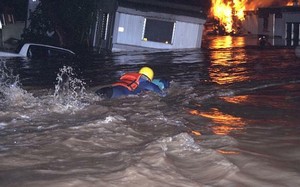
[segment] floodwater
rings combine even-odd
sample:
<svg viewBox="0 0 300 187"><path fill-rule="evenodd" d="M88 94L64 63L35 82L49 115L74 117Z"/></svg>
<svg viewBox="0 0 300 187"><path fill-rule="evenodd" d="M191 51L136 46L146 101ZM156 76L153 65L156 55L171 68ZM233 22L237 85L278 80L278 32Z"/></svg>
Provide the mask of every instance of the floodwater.
<svg viewBox="0 0 300 187"><path fill-rule="evenodd" d="M205 44L205 48L196 50L141 52L121 52L104 55L86 57L69 61L58 59L54 60L1 59L0 100L0 186L7 187L103 187L117 187L121 186L134 187L144 187L249 186L271 186L300 186L300 59L296 58L294 48L274 47L262 49L254 46L246 47L247 43L244 37L219 37L211 40ZM124 72L137 70L144 65L153 67L156 77L172 80L166 98L150 93L110 100L100 98L93 93L99 87L113 82Z"/></svg>

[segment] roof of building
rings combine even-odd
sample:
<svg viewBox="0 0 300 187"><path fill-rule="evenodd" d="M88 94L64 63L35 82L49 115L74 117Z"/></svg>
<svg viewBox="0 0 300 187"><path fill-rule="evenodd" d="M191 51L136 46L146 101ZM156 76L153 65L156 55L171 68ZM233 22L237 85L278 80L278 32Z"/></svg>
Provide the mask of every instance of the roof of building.
<svg viewBox="0 0 300 187"><path fill-rule="evenodd" d="M300 6L283 6L279 7L269 7L259 8L258 11L260 13L273 13L288 12L299 12L300 14Z"/></svg>
<svg viewBox="0 0 300 187"><path fill-rule="evenodd" d="M119 6L120 6L128 8L132 8L138 10L147 12L150 11L160 12L164 13L194 17L199 18L206 18L207 14L208 7L208 3L204 3L206 0L174 0L151 0L147 1L141 0L118 0Z"/></svg>

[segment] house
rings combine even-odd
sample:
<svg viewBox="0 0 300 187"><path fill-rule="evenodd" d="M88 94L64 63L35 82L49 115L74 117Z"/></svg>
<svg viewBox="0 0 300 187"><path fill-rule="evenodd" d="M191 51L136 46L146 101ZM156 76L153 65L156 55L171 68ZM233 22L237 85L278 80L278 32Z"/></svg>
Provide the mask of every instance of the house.
<svg viewBox="0 0 300 187"><path fill-rule="evenodd" d="M178 0L153 0L149 1L139 0L96 0L97 5L96 10L93 14L95 18L94 24L92 24L89 34L89 44L95 51L99 52L103 50L114 51L124 50L157 49L176 49L197 48L201 48L202 35L206 18L206 14L203 9L204 1L200 2L195 0L188 0L184 1ZM29 17L41 0L28 0L27 15L27 19L20 27L22 31L30 25L30 21Z"/></svg>
<svg viewBox="0 0 300 187"><path fill-rule="evenodd" d="M299 28L300 22L300 6L284 6L286 7L266 8L260 8L258 11L259 22L258 29L259 34L266 35L274 39L273 42L274 45L297 46L300 44L299 41L300 32Z"/></svg>
<svg viewBox="0 0 300 187"><path fill-rule="evenodd" d="M200 6L195 6L189 5L185 2L177 3L165 1L153 0L149 1L137 0L104 0L99 2L96 22L92 32L91 38L93 47L99 51L103 49L115 51L126 50L132 50L167 49L176 49L197 48L201 48L202 35L206 19L206 15Z"/></svg>
<svg viewBox="0 0 300 187"><path fill-rule="evenodd" d="M252 34L256 34L259 36L265 36L268 38L268 42L272 45L283 46L296 46L300 45L300 28L299 30L300 22L300 7L298 4L294 4L294 6L270 7L259 8L254 11L250 11L246 13L245 20L243 23L243 27L248 33Z"/></svg>
<svg viewBox="0 0 300 187"><path fill-rule="evenodd" d="M249 10L244 12L245 14L245 18L242 22L242 32L246 33L247 34L254 35L258 35L258 15L256 10Z"/></svg>
<svg viewBox="0 0 300 187"><path fill-rule="evenodd" d="M15 18L14 11L12 8L6 7L1 7L0 14L0 47L6 49L14 48L17 43L17 41L21 39L21 34L23 33L24 25L25 27L25 23L24 21L16 20Z"/></svg>

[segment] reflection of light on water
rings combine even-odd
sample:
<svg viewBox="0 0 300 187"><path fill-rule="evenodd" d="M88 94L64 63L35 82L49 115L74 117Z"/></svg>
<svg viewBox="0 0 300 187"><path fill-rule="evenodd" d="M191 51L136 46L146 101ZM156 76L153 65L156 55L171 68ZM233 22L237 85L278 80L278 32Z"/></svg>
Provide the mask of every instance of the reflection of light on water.
<svg viewBox="0 0 300 187"><path fill-rule="evenodd" d="M242 95L244 96L240 96L226 97L222 97L222 99L229 103L234 103L236 104L244 102L248 100L249 98L249 96L247 95Z"/></svg>
<svg viewBox="0 0 300 187"><path fill-rule="evenodd" d="M240 74L234 73L215 72L210 72L210 76L212 80L218 84L222 85L223 84L230 84L232 83L245 81L249 79L249 77L248 76L244 76Z"/></svg>
<svg viewBox="0 0 300 187"><path fill-rule="evenodd" d="M245 37L235 37L231 36L227 35L229 36L221 36L217 37L210 42L209 47L210 48L216 49L223 48L242 47L244 47L246 44Z"/></svg>
<svg viewBox="0 0 300 187"><path fill-rule="evenodd" d="M201 136L201 133L199 131L193 130L192 129L191 133L197 136Z"/></svg>
<svg viewBox="0 0 300 187"><path fill-rule="evenodd" d="M282 109L289 109L287 110L294 109L298 109L294 107L292 102L289 102L290 97L294 97L292 96L287 95L281 96L276 96L272 95L268 96L262 95L239 95L241 96L221 97L220 98L229 103L240 104L242 103L246 105L249 105L261 107L268 107ZM291 85L286 85L279 89L284 90L288 93L289 89L294 87ZM292 90L289 92L292 93Z"/></svg>
<svg viewBox="0 0 300 187"><path fill-rule="evenodd" d="M217 150L219 153L227 155L233 155L240 154L240 152L236 151L220 150Z"/></svg>
<svg viewBox="0 0 300 187"><path fill-rule="evenodd" d="M190 110L189 113L195 115L211 119L214 123L220 125L212 127L214 133L220 135L226 135L230 133L231 131L236 130L242 130L245 123L242 118L233 116L228 114L225 114L221 112L216 108L211 108L211 111L209 112L201 112L197 110Z"/></svg>
<svg viewBox="0 0 300 187"><path fill-rule="evenodd" d="M221 85L224 84L228 84L232 83L245 81L249 79L249 76L245 73L247 73L247 69L240 64L246 63L246 56L245 51L246 50L242 49L235 51L230 50L225 50L221 51L219 50L215 51L211 51L211 66L209 69L209 75L212 81L217 83ZM216 38L216 39L212 41L211 46L228 47L244 46L244 42L243 38L238 37L234 39L239 41L233 43L233 37L229 36L225 37Z"/></svg>

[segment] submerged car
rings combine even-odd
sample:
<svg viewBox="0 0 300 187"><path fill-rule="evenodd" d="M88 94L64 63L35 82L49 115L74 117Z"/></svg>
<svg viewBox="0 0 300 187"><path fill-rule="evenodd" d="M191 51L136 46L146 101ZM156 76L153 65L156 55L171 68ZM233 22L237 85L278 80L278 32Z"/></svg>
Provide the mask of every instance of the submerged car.
<svg viewBox="0 0 300 187"><path fill-rule="evenodd" d="M48 45L32 43L28 43L24 44L19 52L19 53L4 52L0 51L0 57L18 57L37 58L68 58L76 56L74 55L76 54L72 51L68 49L52 46Z"/></svg>

